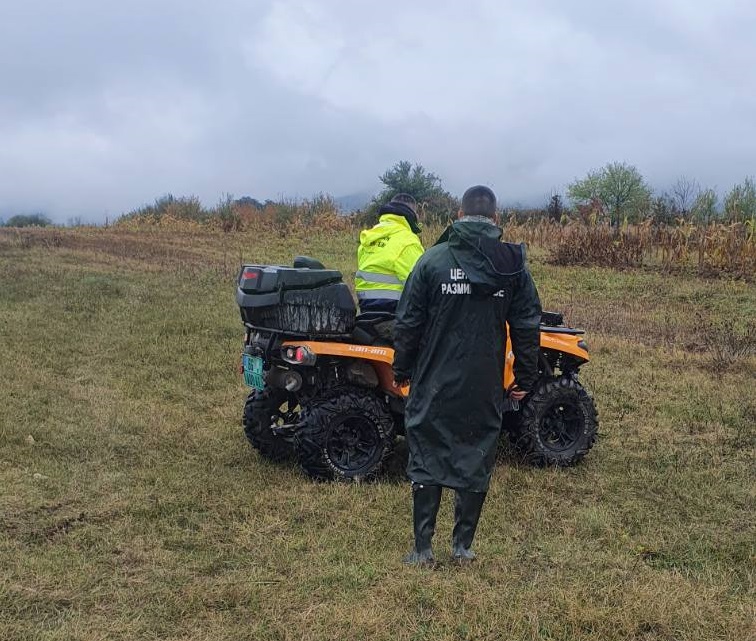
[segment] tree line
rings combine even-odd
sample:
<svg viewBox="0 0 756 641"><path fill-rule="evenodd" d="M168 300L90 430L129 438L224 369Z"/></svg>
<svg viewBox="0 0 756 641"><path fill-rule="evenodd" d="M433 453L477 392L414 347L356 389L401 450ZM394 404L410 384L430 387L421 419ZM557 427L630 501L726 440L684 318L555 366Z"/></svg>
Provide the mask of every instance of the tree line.
<svg viewBox="0 0 756 641"><path fill-rule="evenodd" d="M545 206L532 208L508 208L501 213L521 222L526 219L546 217L563 222L576 217L588 222L606 221L616 226L625 222L638 222L649 219L657 223L670 224L682 219L702 224L713 222L744 222L756 219L756 184L750 176L731 188L721 202L715 189L701 187L694 179L679 177L667 191L655 193L639 170L635 166L622 162L611 162L599 169L590 171L585 177L574 180L567 188L568 205L559 192L553 192ZM365 211L371 215L381 204L400 191L409 193L417 199L427 220L445 222L458 208L460 201L444 189L438 176L425 170L422 166L402 161L379 177L385 187Z"/></svg>
<svg viewBox="0 0 756 641"><path fill-rule="evenodd" d="M568 204L559 192L553 191L544 207L511 207L501 213L519 222L529 219L548 218L562 222L578 218L588 223L607 222L614 226L647 220L663 224L670 224L681 220L704 224L715 222L744 222L756 220L756 182L750 176L733 186L721 201L715 189L702 187L694 179L679 177L667 191L655 193L639 170L626 162L611 162L568 184L566 192ZM397 163L379 177L383 187L365 207L353 213L356 223L367 225L377 221L379 207L398 193L408 193L418 201L421 220L446 223L459 209L459 199L446 190L440 177L419 164L404 160ZM247 211L276 211L283 218L293 211L301 212L304 203L316 213L328 210L335 211L339 207L331 196L321 193L303 202L260 200L247 196L237 199L226 195L215 207L205 208L196 196L178 197L168 194L147 205L124 214L121 219L147 218L158 219L167 214L200 223L219 218L233 231L240 208ZM8 227L47 226L53 224L45 214L14 215L3 224ZM68 226L81 226L81 218L69 220Z"/></svg>
<svg viewBox="0 0 756 641"><path fill-rule="evenodd" d="M659 223L670 223L680 219L706 224L716 221L727 222L743 222L756 218L756 185L752 177L747 177L728 192L720 205L716 190L701 187L695 180L684 177L678 178L668 191L655 194L637 168L626 163L612 162L600 169L589 172L587 176L570 184L567 191L569 198L580 211L595 217L601 217L615 225L625 222L638 222L644 219L650 219Z"/></svg>

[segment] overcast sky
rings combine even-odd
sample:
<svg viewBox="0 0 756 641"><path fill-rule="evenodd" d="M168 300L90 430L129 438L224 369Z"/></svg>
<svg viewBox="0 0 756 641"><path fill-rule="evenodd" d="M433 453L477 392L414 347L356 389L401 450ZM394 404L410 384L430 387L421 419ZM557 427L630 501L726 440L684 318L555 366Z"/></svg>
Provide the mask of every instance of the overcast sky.
<svg viewBox="0 0 756 641"><path fill-rule="evenodd" d="M479 181L493 187L503 202L538 202L590 169L618 159L635 164L655 187L663 188L682 174L722 191L756 171L756 4L750 0L534 0L514 2L503 0L381 0L216 0L212 3L189 0L0 0L0 216L43 211L59 222L76 215L93 221L118 215L166 193L197 196L212 205L226 193L264 198L304 196L320 191L341 195L378 188L377 176L399 159L418 161L441 177L454 194Z"/></svg>

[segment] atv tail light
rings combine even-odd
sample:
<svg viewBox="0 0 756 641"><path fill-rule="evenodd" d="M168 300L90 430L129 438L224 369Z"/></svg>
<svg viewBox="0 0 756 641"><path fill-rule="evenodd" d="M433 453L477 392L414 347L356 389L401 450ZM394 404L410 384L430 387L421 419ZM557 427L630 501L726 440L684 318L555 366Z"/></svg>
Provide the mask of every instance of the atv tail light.
<svg viewBox="0 0 756 641"><path fill-rule="evenodd" d="M316 356L311 349L305 346L286 346L282 348L282 359L289 363L300 365L314 365L316 361Z"/></svg>
<svg viewBox="0 0 756 641"><path fill-rule="evenodd" d="M248 266L244 266L239 276L238 283L243 291L256 291L259 286L262 279L262 272L259 268Z"/></svg>
<svg viewBox="0 0 756 641"><path fill-rule="evenodd" d="M584 340L580 340L579 342L578 340L577 346L582 349L588 351L588 346L586 342Z"/></svg>

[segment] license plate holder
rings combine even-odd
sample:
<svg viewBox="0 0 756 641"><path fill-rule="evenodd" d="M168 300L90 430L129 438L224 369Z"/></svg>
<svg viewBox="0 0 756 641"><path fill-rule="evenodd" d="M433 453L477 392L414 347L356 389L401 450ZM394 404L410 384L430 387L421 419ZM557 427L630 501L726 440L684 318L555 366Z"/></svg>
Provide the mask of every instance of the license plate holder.
<svg viewBox="0 0 756 641"><path fill-rule="evenodd" d="M265 383L263 369L263 359L258 356L254 356L246 353L242 355L243 372L245 384L250 387L259 391L265 390Z"/></svg>

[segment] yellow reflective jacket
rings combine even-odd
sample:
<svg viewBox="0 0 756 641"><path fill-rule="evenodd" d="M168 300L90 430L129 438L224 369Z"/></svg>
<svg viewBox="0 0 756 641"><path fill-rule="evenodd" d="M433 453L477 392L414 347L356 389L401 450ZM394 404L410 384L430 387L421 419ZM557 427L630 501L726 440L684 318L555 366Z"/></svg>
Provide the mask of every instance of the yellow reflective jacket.
<svg viewBox="0 0 756 641"><path fill-rule="evenodd" d="M375 226L361 232L358 253L358 269L355 279L355 286L359 300L380 299L398 301L407 278L424 250L419 238L411 229L407 221L403 216L394 214L383 214Z"/></svg>

